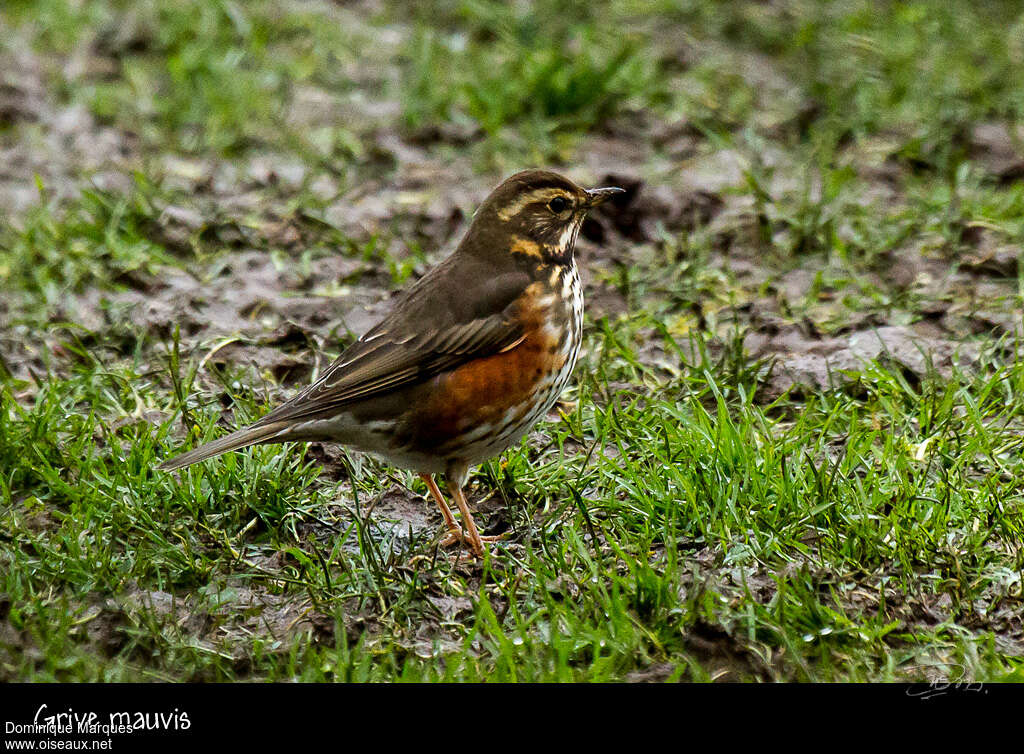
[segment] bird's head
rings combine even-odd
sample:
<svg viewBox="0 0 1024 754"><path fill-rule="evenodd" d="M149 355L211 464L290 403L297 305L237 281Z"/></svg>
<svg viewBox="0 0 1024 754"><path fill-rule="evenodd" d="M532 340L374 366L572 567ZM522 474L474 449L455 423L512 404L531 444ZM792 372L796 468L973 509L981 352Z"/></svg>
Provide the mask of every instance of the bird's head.
<svg viewBox="0 0 1024 754"><path fill-rule="evenodd" d="M478 210L466 239L471 245L489 253L506 253L534 259L544 264L572 264L575 241L587 212L624 189L614 187L583 189L564 177L548 171L531 170L514 174L494 190Z"/></svg>

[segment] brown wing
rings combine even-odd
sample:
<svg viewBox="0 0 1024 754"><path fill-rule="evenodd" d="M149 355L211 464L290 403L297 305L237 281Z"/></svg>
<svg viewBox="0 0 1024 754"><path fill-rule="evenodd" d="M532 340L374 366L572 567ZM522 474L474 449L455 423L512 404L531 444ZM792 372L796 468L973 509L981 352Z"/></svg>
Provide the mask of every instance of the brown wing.
<svg viewBox="0 0 1024 754"><path fill-rule="evenodd" d="M442 264L412 288L391 314L357 341L338 358L319 379L291 400L263 417L257 425L329 415L341 407L423 381L471 360L512 348L526 337L519 318L517 301L531 280L525 272L515 271L468 285L464 278L476 272L473 262L460 264ZM447 266L446 274L437 274Z"/></svg>

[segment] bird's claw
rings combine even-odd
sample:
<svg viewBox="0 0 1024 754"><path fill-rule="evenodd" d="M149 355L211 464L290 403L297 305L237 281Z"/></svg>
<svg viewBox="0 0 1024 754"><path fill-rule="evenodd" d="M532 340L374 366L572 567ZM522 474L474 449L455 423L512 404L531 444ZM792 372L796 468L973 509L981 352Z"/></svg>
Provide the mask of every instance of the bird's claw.
<svg viewBox="0 0 1024 754"><path fill-rule="evenodd" d="M459 544L468 546L478 558L483 558L485 549L481 546L478 550L468 533L459 528L454 528L449 530L448 534L440 543L442 547L450 547ZM497 535L480 535L478 540L482 543L491 543L499 541L504 538L504 534Z"/></svg>

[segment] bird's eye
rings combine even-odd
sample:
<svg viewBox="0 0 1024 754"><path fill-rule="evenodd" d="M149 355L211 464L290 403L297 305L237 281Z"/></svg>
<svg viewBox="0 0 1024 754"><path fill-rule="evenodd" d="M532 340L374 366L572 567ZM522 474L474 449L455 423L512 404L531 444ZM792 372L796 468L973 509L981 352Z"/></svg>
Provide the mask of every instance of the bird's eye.
<svg viewBox="0 0 1024 754"><path fill-rule="evenodd" d="M559 214L567 208L569 204L568 200L563 197L559 196L552 199L548 204L548 208L555 214Z"/></svg>

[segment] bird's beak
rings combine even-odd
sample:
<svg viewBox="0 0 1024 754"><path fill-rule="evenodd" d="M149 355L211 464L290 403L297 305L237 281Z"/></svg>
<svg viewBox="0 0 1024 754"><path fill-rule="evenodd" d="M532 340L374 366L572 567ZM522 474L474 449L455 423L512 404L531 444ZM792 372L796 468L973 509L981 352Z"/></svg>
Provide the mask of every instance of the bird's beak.
<svg viewBox="0 0 1024 754"><path fill-rule="evenodd" d="M585 191L588 198L586 205L588 209L595 207L603 203L616 194L625 193L625 189L617 187L604 187L600 188L589 189Z"/></svg>

